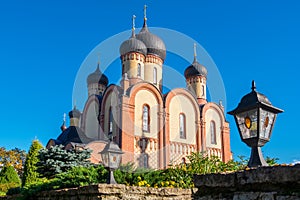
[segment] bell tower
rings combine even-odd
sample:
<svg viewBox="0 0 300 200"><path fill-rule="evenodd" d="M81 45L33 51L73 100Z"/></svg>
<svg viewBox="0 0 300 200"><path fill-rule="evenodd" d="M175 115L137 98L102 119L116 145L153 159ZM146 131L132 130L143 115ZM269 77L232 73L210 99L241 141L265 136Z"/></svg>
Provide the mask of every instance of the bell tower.
<svg viewBox="0 0 300 200"><path fill-rule="evenodd" d="M146 56L147 49L144 43L136 38L135 31L135 20L136 16L134 14L132 17L132 34L130 38L122 43L120 47L120 55L122 66L122 76L124 77L126 73L129 80L129 84L132 85L144 79L144 64Z"/></svg>
<svg viewBox="0 0 300 200"><path fill-rule="evenodd" d="M163 65L166 55L166 48L164 43L161 38L160 38L156 35L151 33L148 28L147 23L147 17L146 13L147 7L145 4L144 9L144 23L142 29L136 37L138 39L144 43L147 49L147 52L144 64L144 80L155 85L161 92L162 88L162 79L163 79L162 75Z"/></svg>
<svg viewBox="0 0 300 200"><path fill-rule="evenodd" d="M184 73L186 80L186 85L187 89L191 91L197 98L197 100L199 104L203 104L207 103L206 94L206 85L207 73L207 69L197 61L196 44L194 44L194 60L192 64L186 68L185 72Z"/></svg>

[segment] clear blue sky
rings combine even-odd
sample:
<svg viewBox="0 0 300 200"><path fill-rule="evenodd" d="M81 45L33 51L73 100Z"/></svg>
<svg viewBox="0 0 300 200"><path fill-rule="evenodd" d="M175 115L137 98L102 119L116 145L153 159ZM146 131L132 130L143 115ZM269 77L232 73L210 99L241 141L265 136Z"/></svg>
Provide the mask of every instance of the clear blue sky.
<svg viewBox="0 0 300 200"><path fill-rule="evenodd" d="M116 34L130 29L132 14L137 15L137 27L142 26L143 5L148 4L148 25L176 30L193 38L205 48L216 64L222 76L225 86L227 98L227 111L235 108L243 95L250 92L251 80L256 80L257 90L268 96L272 104L285 110L277 119L271 140L263 149L264 155L280 158L281 163L290 163L300 159L299 105L298 101L299 95L300 55L300 3L296 1L234 1L142 1L138 0L126 1L19 1L0 1L0 84L1 94L0 103L1 109L0 122L0 145L9 149L16 147L27 150L33 139L38 138L45 146L49 138L56 138L60 132L60 128L63 113L69 111L72 107L72 92L76 74L81 64L90 51L102 41ZM231 130L231 145L234 155L250 155L250 150L245 144L241 142L232 116L227 115ZM187 66L177 66L182 71ZM108 74L109 78L114 75Z"/></svg>

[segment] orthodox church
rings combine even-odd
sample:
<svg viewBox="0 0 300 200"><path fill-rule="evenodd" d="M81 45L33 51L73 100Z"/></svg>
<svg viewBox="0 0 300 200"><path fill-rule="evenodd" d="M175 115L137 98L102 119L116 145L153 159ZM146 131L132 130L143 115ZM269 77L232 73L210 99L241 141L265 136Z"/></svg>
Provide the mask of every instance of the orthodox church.
<svg viewBox="0 0 300 200"><path fill-rule="evenodd" d="M135 34L134 19L131 37L120 45L120 56L122 71L122 78L120 85L110 84L108 78L100 71L99 62L95 71L87 77L88 97L82 112L75 107L69 112L70 126L65 127L65 120L61 128L62 132L57 139L50 139L46 147L62 144L66 149L79 148L88 148L93 150L91 161L95 163L101 162L100 154L108 140L108 134L112 134L114 140L124 152L122 156L122 163L133 162L138 167L158 169L166 168L169 164L178 164L186 161L186 157L193 152L204 152L210 156L212 155L220 157L225 162L231 159L229 123L225 119L224 109L222 105L207 101L206 94L207 69L197 61L195 49L194 61L185 69L186 88L176 88L165 94L162 93L163 75L163 64L166 58L166 48L164 43L158 36L151 33L147 26L146 14L144 14L144 25L138 34Z"/></svg>

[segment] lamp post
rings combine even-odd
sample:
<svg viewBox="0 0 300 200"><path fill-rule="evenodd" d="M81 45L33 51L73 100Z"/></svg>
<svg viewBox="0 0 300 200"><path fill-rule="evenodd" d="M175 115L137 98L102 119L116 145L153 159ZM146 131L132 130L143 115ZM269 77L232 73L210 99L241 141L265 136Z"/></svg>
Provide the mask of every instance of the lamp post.
<svg viewBox="0 0 300 200"><path fill-rule="evenodd" d="M261 147L265 145L270 139L272 131L276 118L277 114L284 111L273 106L266 96L256 91L255 81L252 81L252 91L243 97L240 102L236 109L233 110L227 113L233 115L241 138L243 142L247 144L251 149L251 155L250 159L248 163L248 167L268 166L262 154Z"/></svg>
<svg viewBox="0 0 300 200"><path fill-rule="evenodd" d="M119 147L116 143L112 141L112 138L110 138L109 143L106 145L101 153L102 161L104 165L108 170L109 171L109 175L107 181L108 184L117 184L114 178L113 171L119 167L121 159L123 153Z"/></svg>

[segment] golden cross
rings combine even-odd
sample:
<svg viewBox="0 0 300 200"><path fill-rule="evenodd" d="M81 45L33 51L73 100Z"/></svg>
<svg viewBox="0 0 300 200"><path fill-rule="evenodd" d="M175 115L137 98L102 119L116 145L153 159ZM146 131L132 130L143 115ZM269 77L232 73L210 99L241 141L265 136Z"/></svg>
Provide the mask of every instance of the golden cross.
<svg viewBox="0 0 300 200"><path fill-rule="evenodd" d="M196 43L194 43L194 60L196 61L197 54L196 49Z"/></svg>
<svg viewBox="0 0 300 200"><path fill-rule="evenodd" d="M147 5L144 5L144 19L147 20L146 12L147 8Z"/></svg>
<svg viewBox="0 0 300 200"><path fill-rule="evenodd" d="M135 30L135 20L136 16L134 14L132 17L132 30Z"/></svg>

